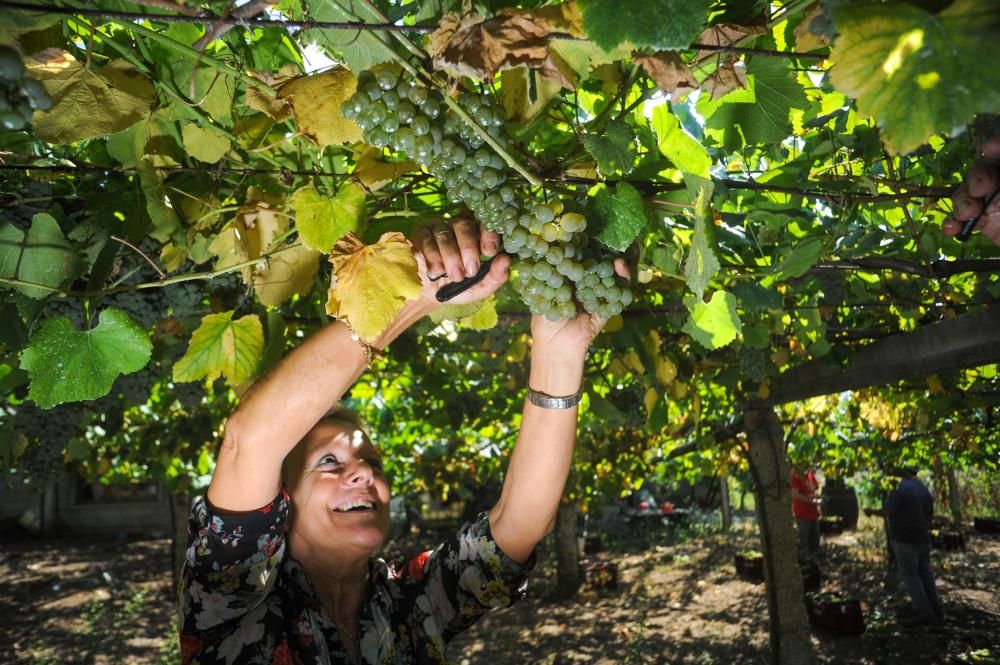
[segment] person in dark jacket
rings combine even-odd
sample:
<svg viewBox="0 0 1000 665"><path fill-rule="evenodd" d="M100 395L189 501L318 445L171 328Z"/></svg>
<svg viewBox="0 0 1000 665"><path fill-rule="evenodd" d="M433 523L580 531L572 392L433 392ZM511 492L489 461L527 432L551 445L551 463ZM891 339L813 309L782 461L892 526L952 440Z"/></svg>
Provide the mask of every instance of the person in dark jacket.
<svg viewBox="0 0 1000 665"><path fill-rule="evenodd" d="M900 618L902 625L933 625L941 623L944 617L942 604L937 593L935 581L930 565L930 553L931 545L930 530L934 499L927 487L917 476L917 469L913 467L903 468L901 483L889 496L886 503L886 514L892 546L895 553L899 574L911 601L912 612Z"/></svg>

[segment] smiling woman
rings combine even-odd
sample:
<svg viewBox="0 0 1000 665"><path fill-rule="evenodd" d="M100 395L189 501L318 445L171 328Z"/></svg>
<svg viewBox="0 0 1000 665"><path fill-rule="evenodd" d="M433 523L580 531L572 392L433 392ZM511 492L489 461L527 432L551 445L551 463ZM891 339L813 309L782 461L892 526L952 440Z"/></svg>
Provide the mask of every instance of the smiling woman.
<svg viewBox="0 0 1000 665"><path fill-rule="evenodd" d="M482 255L496 256L498 237L464 220L448 228L441 224L415 231L413 252L421 273L421 298L407 302L390 327L369 345L340 322L329 325L288 355L268 377L254 386L228 420L215 472L206 496L196 500L189 524L190 541L182 579L182 663L444 663L446 644L490 609L509 605L521 595L534 562L534 548L553 525L572 457L585 353L605 321L587 313L553 322L541 317L533 318L531 371L521 427L499 501L436 548L423 553L398 570L374 557L389 534L390 492L380 456L357 417L336 404L381 350L413 323L440 305L435 294L445 285L477 273ZM486 298L506 282L510 258L498 255L483 280L452 300L457 305ZM627 277L623 261L615 269ZM426 275L444 275L433 282Z"/></svg>

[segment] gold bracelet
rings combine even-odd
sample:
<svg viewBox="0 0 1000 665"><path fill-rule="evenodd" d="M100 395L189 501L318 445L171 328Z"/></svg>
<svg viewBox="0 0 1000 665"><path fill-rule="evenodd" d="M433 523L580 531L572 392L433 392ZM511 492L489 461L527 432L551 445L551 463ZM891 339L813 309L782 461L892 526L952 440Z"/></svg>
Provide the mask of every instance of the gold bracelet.
<svg viewBox="0 0 1000 665"><path fill-rule="evenodd" d="M381 350L366 342L350 328L345 321L345 323L350 333L350 338L360 346L364 352L365 356L365 371L370 370L375 360L385 358L385 350Z"/></svg>

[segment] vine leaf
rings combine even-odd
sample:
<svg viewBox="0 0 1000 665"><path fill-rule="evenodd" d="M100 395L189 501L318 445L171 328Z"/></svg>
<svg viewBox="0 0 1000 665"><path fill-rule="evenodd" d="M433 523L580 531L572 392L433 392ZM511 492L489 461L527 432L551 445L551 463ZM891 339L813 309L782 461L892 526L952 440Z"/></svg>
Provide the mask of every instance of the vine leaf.
<svg viewBox="0 0 1000 665"><path fill-rule="evenodd" d="M498 97L505 110L508 123L528 124L547 108L548 104L559 92L561 85L524 66L504 71Z"/></svg>
<svg viewBox="0 0 1000 665"><path fill-rule="evenodd" d="M346 233L358 230L365 214L365 190L357 184L348 182L343 184L333 199L325 198L312 186L303 187L293 194L292 203L296 213L296 226L303 244L311 249L322 252L328 252Z"/></svg>
<svg viewBox="0 0 1000 665"><path fill-rule="evenodd" d="M449 14L440 18L438 28L427 38L427 48L436 69L445 71L457 77L466 76L477 80L490 79L498 72L524 65L533 68L542 68L549 57L547 38L549 32L548 23L526 11L512 8L503 8L490 18L473 15L460 16Z"/></svg>
<svg viewBox="0 0 1000 665"><path fill-rule="evenodd" d="M173 380L180 382L198 381L204 379L213 380L221 375L225 377L231 386L237 386L253 376L264 348L263 327L257 315L248 314L233 322L233 310L214 314L206 315L192 335L189 346L183 357L176 362L173 368Z"/></svg>
<svg viewBox="0 0 1000 665"><path fill-rule="evenodd" d="M302 43L315 43L338 55L351 71L359 72L379 64L394 61L395 57L390 36L377 34L366 30L317 28L303 31ZM302 12L302 3L287 3L290 18L297 20L304 19L328 22L373 22L374 16L367 17L356 14L351 10L358 4L350 0L319 0L308 3L309 16Z"/></svg>
<svg viewBox="0 0 1000 665"><path fill-rule="evenodd" d="M822 248L822 241L816 237L807 237L800 242L781 262L776 268L775 277L778 281L791 279L805 274L817 261Z"/></svg>
<svg viewBox="0 0 1000 665"><path fill-rule="evenodd" d="M689 190L696 194L701 188L710 184L711 177L710 170L713 161L703 145L684 131L679 121L667 105L659 105L653 110L652 125L657 137L658 146L661 153L666 157L682 172Z"/></svg>
<svg viewBox="0 0 1000 665"><path fill-rule="evenodd" d="M730 58L722 63L716 70L704 80L700 88L709 94L712 100L720 99L735 90L748 88L748 83L745 68L736 66L737 60Z"/></svg>
<svg viewBox="0 0 1000 665"><path fill-rule="evenodd" d="M138 174L147 212L154 227L150 234L155 239L165 243L182 225L173 206L169 203L163 181L150 159L144 158L136 165L136 173Z"/></svg>
<svg viewBox="0 0 1000 665"><path fill-rule="evenodd" d="M447 304L433 311L430 315L431 320L437 323L447 320L454 320L464 327L476 331L482 331L494 328L499 321L494 297L490 295L487 299L471 303L457 305Z"/></svg>
<svg viewBox="0 0 1000 665"><path fill-rule="evenodd" d="M36 111L32 123L33 133L43 140L54 144L67 144L84 139L112 134L126 129L141 119L149 109L154 99L154 87L133 65L120 60L113 60L101 67L85 67L68 52L57 49L47 49L35 55L26 63L31 77L40 81L53 101L50 111Z"/></svg>
<svg viewBox="0 0 1000 665"><path fill-rule="evenodd" d="M794 30L796 51L807 52L829 46L832 40L830 35L826 33L827 24L831 24L822 5L817 4L807 10L798 26Z"/></svg>
<svg viewBox="0 0 1000 665"><path fill-rule="evenodd" d="M704 347L710 350L721 348L729 344L741 333L742 325L736 309L736 299L731 293L724 291L715 291L707 304L702 298L687 297L684 304L689 308L690 315L682 330Z"/></svg>
<svg viewBox="0 0 1000 665"><path fill-rule="evenodd" d="M384 233L375 244L366 246L356 234L350 233L337 243L329 259L333 267L326 310L329 315L345 321L363 340L371 342L389 326L406 301L420 297L422 289L410 243L401 232Z"/></svg>
<svg viewBox="0 0 1000 665"><path fill-rule="evenodd" d="M720 268L720 264L713 251L710 244L708 225L711 218L711 213L707 199L707 190L703 189L696 200L695 207L695 224L689 252L684 265L684 278L687 285L699 300L701 299L710 280Z"/></svg>
<svg viewBox="0 0 1000 665"><path fill-rule="evenodd" d="M9 223L0 224L0 277L17 279L47 287L58 288L80 274L81 266L80 258L64 235L55 219L47 213L37 213L32 219L32 223L27 233ZM41 299L50 295L52 289L20 285L13 288L30 298Z"/></svg>
<svg viewBox="0 0 1000 665"><path fill-rule="evenodd" d="M389 162L381 161L382 151L376 148L367 148L358 158L353 171L354 176L362 186L370 192L376 192L388 184L397 180L404 174L419 170L419 165L411 160Z"/></svg>
<svg viewBox="0 0 1000 665"><path fill-rule="evenodd" d="M620 252L625 250L646 227L647 221L644 205L640 194L631 184L622 181L617 183L613 194L608 188L602 189L593 197L591 207L592 218L597 230L593 237L608 247Z"/></svg>
<svg viewBox="0 0 1000 665"><path fill-rule="evenodd" d="M578 0L588 36L605 51L610 51L624 42L629 42L636 47L648 46L660 49L680 50L688 48L704 27L708 18L710 0L647 0L627 2L616 0Z"/></svg>
<svg viewBox="0 0 1000 665"><path fill-rule="evenodd" d="M733 292L745 310L749 311L766 310L781 310L783 306L783 300L781 294L774 290L753 282L741 281L733 288Z"/></svg>
<svg viewBox="0 0 1000 665"><path fill-rule="evenodd" d="M697 43L706 45L727 47L736 45L748 37L766 34L767 30L761 26L748 25L748 26L730 23L722 23L710 27L703 31L697 38ZM714 57L717 53L716 51L698 50L696 60L702 60L709 57Z"/></svg>
<svg viewBox="0 0 1000 665"><path fill-rule="evenodd" d="M268 259L265 267L255 267L252 279L255 292L262 305L275 307L285 303L295 295L304 295L312 289L319 266L320 253L300 245Z"/></svg>
<svg viewBox="0 0 1000 665"><path fill-rule="evenodd" d="M47 319L33 336L28 346L21 354L21 367L27 371L31 379L29 398L43 408L50 408L60 403L96 399L107 394L118 376L138 371L144 367L150 359L152 348L147 332L124 312L115 308L107 308L100 312L97 327L86 331L78 331L68 317L58 316Z"/></svg>
<svg viewBox="0 0 1000 665"><path fill-rule="evenodd" d="M602 134L588 134L583 139L584 146L595 159L601 172L605 176L611 175L619 171L626 173L630 172L635 156L634 141L635 135L631 128L623 122L618 120L608 122Z"/></svg>
<svg viewBox="0 0 1000 665"><path fill-rule="evenodd" d="M663 92L671 94L671 99L675 101L681 99L691 92L699 88L699 84L687 64L683 61L678 53L667 51L658 51L651 55L634 56L634 61L642 66L647 73L656 83Z"/></svg>
<svg viewBox="0 0 1000 665"><path fill-rule="evenodd" d="M296 78L281 87L277 95L278 99L287 101L291 106L299 131L312 139L322 148L327 146L362 141L362 130L355 122L344 118L340 112L341 104L355 93L357 86L357 80L352 72L341 66L322 73Z"/></svg>
<svg viewBox="0 0 1000 665"><path fill-rule="evenodd" d="M706 133L717 136L721 134L725 147L732 152L746 145L755 145L780 142L792 134L791 110L807 108L809 102L805 92L784 63L777 60L755 59L747 67L748 87L728 94L724 99L713 100L703 96L697 104L698 111L706 118Z"/></svg>
<svg viewBox="0 0 1000 665"><path fill-rule="evenodd" d="M835 64L830 73L832 83L838 90L855 99L860 113L876 119L882 130L882 137L889 151L902 154L914 150L939 131L951 133L971 120L976 112L994 112L1000 105L1000 68L982 66L982 55L995 50L1000 21L997 3L978 0L957 0L935 16L911 4L899 2L839 5L835 13L837 37L831 54Z"/></svg>
<svg viewBox="0 0 1000 665"><path fill-rule="evenodd" d="M182 136L185 150L194 158L206 163L212 164L216 163L229 152L231 145L230 139L223 133L211 127L202 127L198 125L189 123L184 126Z"/></svg>

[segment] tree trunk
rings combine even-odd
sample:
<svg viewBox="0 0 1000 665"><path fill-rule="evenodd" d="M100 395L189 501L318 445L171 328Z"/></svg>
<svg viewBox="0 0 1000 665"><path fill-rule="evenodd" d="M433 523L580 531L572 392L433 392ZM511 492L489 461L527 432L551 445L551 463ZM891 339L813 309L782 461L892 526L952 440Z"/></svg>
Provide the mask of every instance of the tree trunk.
<svg viewBox="0 0 1000 665"><path fill-rule="evenodd" d="M43 536L49 537L56 535L58 526L59 502L59 494L58 492L59 480L52 480L47 483L42 493L41 500L40 531Z"/></svg>
<svg viewBox="0 0 1000 665"><path fill-rule="evenodd" d="M963 520L961 500L958 478L956 470L948 466L945 471L948 486L949 500L953 521L956 527L960 526Z"/></svg>
<svg viewBox="0 0 1000 665"><path fill-rule="evenodd" d="M797 557L798 539L791 511L790 473L783 433L772 409L755 400L745 415L745 426L749 441L749 462L755 485L756 506L764 556L766 589L770 623L771 662L775 665L811 665L814 661L810 639L810 629L803 599L803 580Z"/></svg>
<svg viewBox="0 0 1000 665"><path fill-rule="evenodd" d="M187 526L191 503L189 495L182 493L176 493L169 496L171 512L172 530L171 555L173 587L176 594L179 587L181 569L185 560L187 542L188 538Z"/></svg>
<svg viewBox="0 0 1000 665"><path fill-rule="evenodd" d="M728 531L732 525L732 511L730 501L730 497L728 485L728 476L719 476L720 490L722 526L724 531Z"/></svg>
<svg viewBox="0 0 1000 665"><path fill-rule="evenodd" d="M557 568L556 593L561 598L570 598L576 593L580 585L579 552L576 532L577 514L577 506L575 502L562 502L558 508L555 531L555 541Z"/></svg>

